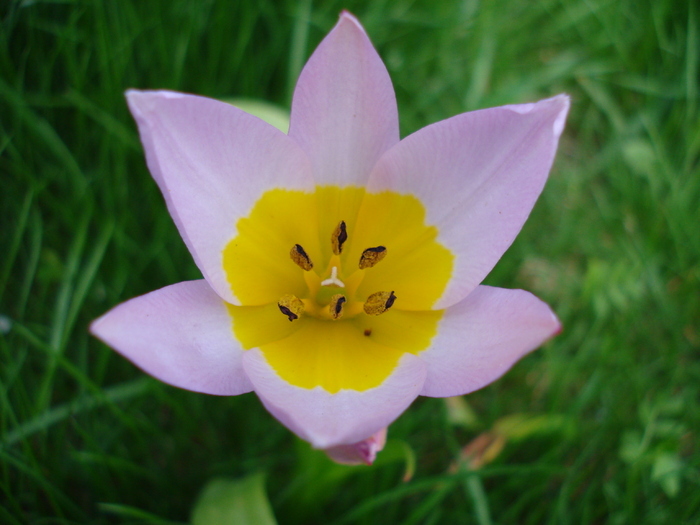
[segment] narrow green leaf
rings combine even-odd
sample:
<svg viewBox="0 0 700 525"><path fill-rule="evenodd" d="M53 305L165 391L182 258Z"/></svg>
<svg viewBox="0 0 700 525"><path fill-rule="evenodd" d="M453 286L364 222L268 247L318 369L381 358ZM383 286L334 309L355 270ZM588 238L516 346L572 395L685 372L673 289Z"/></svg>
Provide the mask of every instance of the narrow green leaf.
<svg viewBox="0 0 700 525"><path fill-rule="evenodd" d="M93 409L108 403L114 403L138 396L147 391L152 382L151 377L142 377L135 380L104 389L104 396L100 398L86 395L68 403L57 406L40 414L36 417L22 424L5 435L1 441L3 445L8 446L26 438L35 433L46 429L50 426L78 413Z"/></svg>
<svg viewBox="0 0 700 525"><path fill-rule="evenodd" d="M181 522L176 522L164 519L156 515L134 507L126 505L109 503L99 503L98 508L104 512L118 516L138 519L140 524L141 523L156 525L185 525Z"/></svg>

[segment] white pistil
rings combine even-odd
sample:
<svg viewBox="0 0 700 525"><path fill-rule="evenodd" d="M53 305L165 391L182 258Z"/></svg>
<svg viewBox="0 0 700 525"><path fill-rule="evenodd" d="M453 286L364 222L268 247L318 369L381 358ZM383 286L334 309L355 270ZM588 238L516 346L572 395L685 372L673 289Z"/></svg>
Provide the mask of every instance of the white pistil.
<svg viewBox="0 0 700 525"><path fill-rule="evenodd" d="M341 287L345 287L344 283L340 280L339 280L337 276L338 270L336 266L333 266L331 270L331 277L321 282L321 286L332 286L330 285Z"/></svg>

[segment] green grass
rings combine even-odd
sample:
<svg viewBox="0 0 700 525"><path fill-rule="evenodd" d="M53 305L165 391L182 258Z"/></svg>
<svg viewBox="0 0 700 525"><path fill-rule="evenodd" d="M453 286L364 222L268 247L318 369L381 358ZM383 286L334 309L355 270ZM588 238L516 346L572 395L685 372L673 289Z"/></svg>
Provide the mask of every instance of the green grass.
<svg viewBox="0 0 700 525"><path fill-rule="evenodd" d="M9 524L124 523L187 522L198 493L212 477L243 478L263 471L272 508L280 524L581 523L697 523L700 515L700 233L699 13L692 2L611 0L385 1L166 1L10 0L0 6L0 335L0 522ZM125 88L169 88L217 97L253 97L287 106L299 68L345 7L360 18L385 61L397 90L402 134L463 111L568 92L574 101L551 179L520 237L486 281L493 285L531 289L554 307L566 327L561 335L517 365L503 379L467 398L477 420L463 426L453 423L442 400L420 399L391 428L392 443L374 468L337 467L296 439L264 411L254 395L220 399L178 390L154 381L86 333L90 321L123 299L199 275L146 168L138 137L122 96ZM449 470L464 445L512 413L537 415L541 429L510 440L493 461L476 471ZM412 479L402 482L407 459L416 461Z"/></svg>

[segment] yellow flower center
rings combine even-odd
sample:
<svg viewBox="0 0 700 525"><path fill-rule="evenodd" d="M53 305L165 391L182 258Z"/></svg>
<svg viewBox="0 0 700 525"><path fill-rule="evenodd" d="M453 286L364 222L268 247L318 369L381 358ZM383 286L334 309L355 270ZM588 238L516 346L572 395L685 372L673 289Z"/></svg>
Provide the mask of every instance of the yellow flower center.
<svg viewBox="0 0 700 525"><path fill-rule="evenodd" d="M243 306L228 305L235 335L245 349L260 348L271 367L288 383L305 388L321 387L333 394L344 388L363 391L379 385L391 374L404 352L416 354L428 348L443 312L430 309L443 293L453 269L453 254L437 241L437 228L425 224L425 209L417 198L388 191L372 194L362 188L325 186L312 193L278 189L266 191L254 205L249 215L236 223L237 235L223 250L223 264L231 289Z"/></svg>

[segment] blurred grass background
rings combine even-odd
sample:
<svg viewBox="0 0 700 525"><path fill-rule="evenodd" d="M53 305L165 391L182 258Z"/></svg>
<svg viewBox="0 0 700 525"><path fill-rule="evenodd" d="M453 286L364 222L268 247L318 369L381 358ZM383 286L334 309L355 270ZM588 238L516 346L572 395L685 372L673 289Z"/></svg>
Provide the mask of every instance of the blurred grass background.
<svg viewBox="0 0 700 525"><path fill-rule="evenodd" d="M363 1L8 0L0 8L0 434L0 522L9 524L126 523L186 523L200 491L213 476L260 480L280 524L491 523L700 523L700 233L699 21L697 4L678 0L508 0L447 2L431 0ZM390 71L398 96L402 135L463 111L569 93L574 101L551 179L520 237L488 278L489 284L530 289L551 304L564 323L564 333L515 366L502 380L462 400L419 399L390 429L391 443L373 467L337 467L299 441L268 415L253 395L220 399L179 390L155 382L86 333L89 322L120 301L171 283L200 277L146 168L140 144L122 95L126 88L168 88L221 98L251 97L287 106L300 67L345 7L360 18Z"/></svg>

